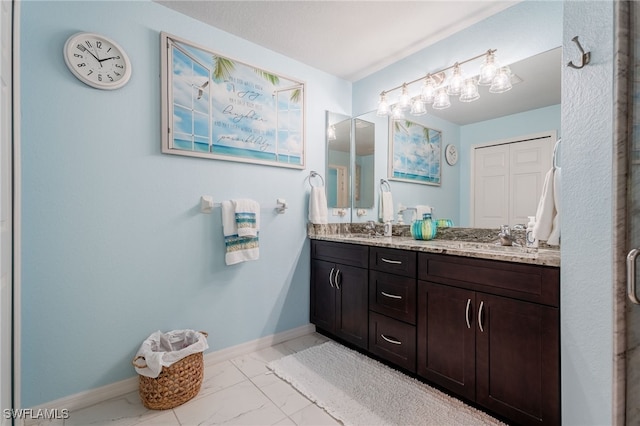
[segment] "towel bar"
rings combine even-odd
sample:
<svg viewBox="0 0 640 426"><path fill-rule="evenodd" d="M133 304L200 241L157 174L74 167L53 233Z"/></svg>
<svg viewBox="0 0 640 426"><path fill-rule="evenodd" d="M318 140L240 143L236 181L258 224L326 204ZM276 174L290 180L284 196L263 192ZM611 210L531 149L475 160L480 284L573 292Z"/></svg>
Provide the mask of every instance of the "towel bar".
<svg viewBox="0 0 640 426"><path fill-rule="evenodd" d="M209 195L202 195L200 201L200 209L201 213L207 214L211 213L214 207L221 207L222 204L218 202L214 202L212 197ZM277 213L281 214L285 213L288 206L286 200L282 198L278 198L276 201L276 208L272 207L266 208L262 207L261 210L271 210L275 209Z"/></svg>

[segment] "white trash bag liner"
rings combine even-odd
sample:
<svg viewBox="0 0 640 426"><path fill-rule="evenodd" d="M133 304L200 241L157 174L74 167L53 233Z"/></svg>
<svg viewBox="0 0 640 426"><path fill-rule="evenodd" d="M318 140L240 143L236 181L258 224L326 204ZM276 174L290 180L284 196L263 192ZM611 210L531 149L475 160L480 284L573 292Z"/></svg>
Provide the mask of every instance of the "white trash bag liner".
<svg viewBox="0 0 640 426"><path fill-rule="evenodd" d="M135 367L136 372L141 375L154 378L158 377L162 370L163 366L169 367L174 363L192 354L205 351L208 347L207 339L204 333L191 330L176 330L165 333L158 331L154 332L143 342L136 355L143 357L147 367Z"/></svg>

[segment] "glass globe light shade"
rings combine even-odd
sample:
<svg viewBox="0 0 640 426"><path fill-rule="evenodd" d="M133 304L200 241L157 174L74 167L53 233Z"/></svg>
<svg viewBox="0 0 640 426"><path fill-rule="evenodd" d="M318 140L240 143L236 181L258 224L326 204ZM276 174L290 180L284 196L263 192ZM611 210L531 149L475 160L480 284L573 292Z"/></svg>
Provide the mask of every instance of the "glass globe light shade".
<svg viewBox="0 0 640 426"><path fill-rule="evenodd" d="M471 102L477 100L480 96L474 79L467 79L464 84L461 95L459 99L462 102Z"/></svg>
<svg viewBox="0 0 640 426"><path fill-rule="evenodd" d="M478 85L486 86L491 85L492 82L499 69L498 65L495 60L495 55L492 53L488 53L486 57L485 62L481 65L480 70L478 81Z"/></svg>
<svg viewBox="0 0 640 426"><path fill-rule="evenodd" d="M409 108L411 104L411 99L408 93L408 90L406 84L403 84L402 89L402 93L400 96L398 104L401 109L405 110Z"/></svg>
<svg viewBox="0 0 640 426"><path fill-rule="evenodd" d="M397 120L405 118L403 109L398 106L399 105L395 105L392 109L391 111L391 115L393 119Z"/></svg>
<svg viewBox="0 0 640 426"><path fill-rule="evenodd" d="M426 110L424 102L421 99L421 97L416 97L413 101L410 113L415 116L420 116L426 114Z"/></svg>
<svg viewBox="0 0 640 426"><path fill-rule="evenodd" d="M489 92L494 93L502 93L507 91L512 88L511 79L511 73L509 67L502 67L493 79Z"/></svg>
<svg viewBox="0 0 640 426"><path fill-rule="evenodd" d="M449 78L447 91L448 95L457 96L461 94L463 84L465 79L460 68L458 64L456 63L452 74L450 78Z"/></svg>
<svg viewBox="0 0 640 426"><path fill-rule="evenodd" d="M425 80L425 82L421 90L421 100L425 103L429 104L433 103L436 91L436 83L433 77L429 74Z"/></svg>
<svg viewBox="0 0 640 426"><path fill-rule="evenodd" d="M386 95L385 94L381 94L378 106L377 113L378 116L384 116L388 115L390 111L389 106L386 99Z"/></svg>
<svg viewBox="0 0 640 426"><path fill-rule="evenodd" d="M442 88L443 89L439 89L435 97L433 105L432 105L434 109L445 109L451 106L448 93L447 93L446 89Z"/></svg>
<svg viewBox="0 0 640 426"><path fill-rule="evenodd" d="M327 130L327 134L328 140L336 140L336 130L334 125L331 125Z"/></svg>

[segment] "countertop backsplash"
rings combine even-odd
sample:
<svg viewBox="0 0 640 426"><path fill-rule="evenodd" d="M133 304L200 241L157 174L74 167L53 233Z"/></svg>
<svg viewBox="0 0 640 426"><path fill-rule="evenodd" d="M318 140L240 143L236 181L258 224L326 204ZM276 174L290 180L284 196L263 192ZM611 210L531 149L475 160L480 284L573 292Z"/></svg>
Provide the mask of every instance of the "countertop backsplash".
<svg viewBox="0 0 640 426"><path fill-rule="evenodd" d="M461 241L483 243L496 243L500 240L498 236L500 228L476 228L451 227L447 228L438 228L435 240ZM316 236L358 234L367 234L366 223L338 223L322 225L308 223L308 235L311 237ZM410 225L393 225L392 232L393 236L411 237L410 229ZM525 230L512 230L511 233L517 243L523 246L525 245ZM538 247L546 249L559 249L559 246L552 246L540 241ZM383 223L376 223L376 233L382 235L383 233Z"/></svg>

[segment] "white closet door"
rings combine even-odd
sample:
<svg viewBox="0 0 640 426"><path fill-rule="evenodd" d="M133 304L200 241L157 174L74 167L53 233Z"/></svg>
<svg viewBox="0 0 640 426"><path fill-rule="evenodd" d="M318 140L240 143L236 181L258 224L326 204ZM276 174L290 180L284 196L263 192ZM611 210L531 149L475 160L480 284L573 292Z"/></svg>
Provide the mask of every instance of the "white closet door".
<svg viewBox="0 0 640 426"><path fill-rule="evenodd" d="M498 145L475 149L475 162L474 166L475 174L475 186L474 205L475 219L472 226L483 228L494 228L508 223L509 207L509 145Z"/></svg>
<svg viewBox="0 0 640 426"><path fill-rule="evenodd" d="M528 222L528 216L535 216L539 199L541 195L545 176L552 165L552 142L549 138L545 138L510 144L510 173L509 177L510 187L509 195L510 199L509 214L509 225L522 224L526 226Z"/></svg>
<svg viewBox="0 0 640 426"><path fill-rule="evenodd" d="M472 226L483 228L499 228L502 224L512 227L517 224L527 225L529 216L535 216L545 177L552 165L553 146L556 140L556 132L548 132L530 136L500 141L480 146L473 147L472 199L470 203L473 207Z"/></svg>

